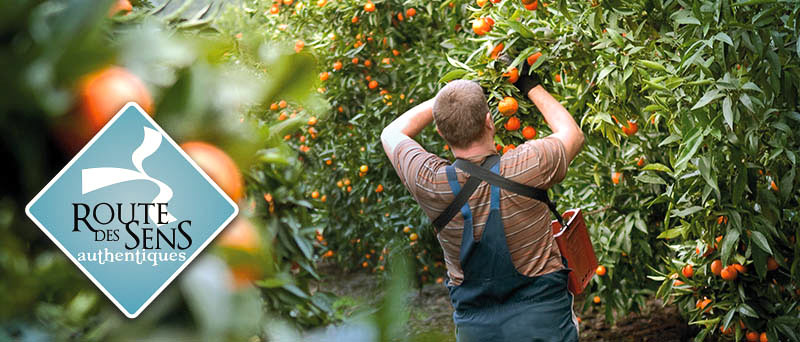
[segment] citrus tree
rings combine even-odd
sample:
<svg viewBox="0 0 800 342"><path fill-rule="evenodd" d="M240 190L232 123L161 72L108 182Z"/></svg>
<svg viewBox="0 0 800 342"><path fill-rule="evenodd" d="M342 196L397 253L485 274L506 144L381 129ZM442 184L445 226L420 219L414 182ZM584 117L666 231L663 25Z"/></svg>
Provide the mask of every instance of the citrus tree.
<svg viewBox="0 0 800 342"><path fill-rule="evenodd" d="M798 62L800 46L797 40L799 6L782 3L758 2L592 1L584 2L479 1L472 6L473 33L486 48L453 65L459 69L450 76L473 78L491 90L490 102L497 105L496 121L507 129L498 136L499 145L517 144L527 139L518 128L530 125L538 130L543 126L529 103L519 100L519 110L504 110L506 98L522 99L511 83L526 62L579 120L589 136L584 151L573 164L566 181L556 188L571 204L588 208L594 241L603 267L597 271L595 303L605 302L610 317L610 308L627 309L645 304L640 294L652 293L643 276L662 282L656 294L672 299L688 314L691 322L705 327L696 340L754 337L766 340L797 340L798 252L796 232L798 199L796 164L797 138L792 127L798 126ZM499 62L496 55L504 53L518 57L509 66Z"/></svg>
<svg viewBox="0 0 800 342"><path fill-rule="evenodd" d="M347 268L381 269L382 255L393 248L412 249L419 259L419 279L438 265L439 252L425 220L394 175L379 146L379 130L415 102L431 97L442 83L457 78L475 79L486 89L499 134L496 139L500 152L549 133L535 107L512 85L525 62L575 117L588 135L585 149L572 165L566 180L553 191L563 204L586 209L595 248L603 265L590 290L594 303L603 303L608 317L642 308L654 293L677 302L692 322L705 328L696 339L762 335L765 339L796 338L797 294L797 206L796 139L798 80L797 5L782 2L758 1L621 1L547 2L506 0L467 2L355 1L306 3L285 1L263 7L265 29L315 55L320 64L319 91L327 97L333 109L305 134L286 137L304 153L312 174L305 191L317 208L316 220L322 228L318 252L324 258L333 258ZM441 140L428 130L419 139L428 150L450 157ZM709 269L717 258L726 272L726 281ZM774 293L754 291L765 286L775 287ZM500 62L502 54L512 57L511 64Z"/></svg>

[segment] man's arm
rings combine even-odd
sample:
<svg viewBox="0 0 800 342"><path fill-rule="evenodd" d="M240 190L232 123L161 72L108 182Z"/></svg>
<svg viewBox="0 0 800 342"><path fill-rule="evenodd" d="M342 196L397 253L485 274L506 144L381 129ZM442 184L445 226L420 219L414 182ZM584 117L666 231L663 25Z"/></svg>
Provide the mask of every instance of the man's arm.
<svg viewBox="0 0 800 342"><path fill-rule="evenodd" d="M553 132L551 136L556 138L562 142L566 149L567 165L571 162L578 153L583 145L584 141L584 134L568 111L540 85L538 85L530 90L527 95L542 113L548 125Z"/></svg>
<svg viewBox="0 0 800 342"><path fill-rule="evenodd" d="M412 139L416 136L427 126L433 122L433 116L432 111L434 99L430 99L414 107L396 119L382 130L381 139L386 154L391 159L395 149L399 143L406 139Z"/></svg>

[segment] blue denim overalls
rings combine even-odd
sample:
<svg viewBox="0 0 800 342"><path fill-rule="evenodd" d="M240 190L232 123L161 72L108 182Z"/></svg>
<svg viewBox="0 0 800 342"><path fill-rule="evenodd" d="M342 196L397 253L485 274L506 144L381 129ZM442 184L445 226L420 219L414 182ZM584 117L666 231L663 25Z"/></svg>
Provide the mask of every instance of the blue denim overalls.
<svg viewBox="0 0 800 342"><path fill-rule="evenodd" d="M453 316L456 327L457 342L484 341L578 341L578 333L572 312L573 296L567 290L568 268L536 277L530 277L520 274L512 262L507 243L500 210L500 187L491 186L490 214L479 242L474 239L472 215L468 203L461 208L464 224L459 260L464 275L462 284L455 286L447 282L452 304L455 309ZM446 168L448 180L453 193L457 194L462 189L457 180L455 168L451 165ZM499 161L490 167L493 173L499 174Z"/></svg>

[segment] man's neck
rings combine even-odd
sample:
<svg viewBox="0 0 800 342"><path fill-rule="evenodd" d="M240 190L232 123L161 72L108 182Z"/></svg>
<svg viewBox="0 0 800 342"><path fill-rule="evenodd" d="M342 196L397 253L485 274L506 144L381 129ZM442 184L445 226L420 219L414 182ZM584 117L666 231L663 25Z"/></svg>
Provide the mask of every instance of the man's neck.
<svg viewBox="0 0 800 342"><path fill-rule="evenodd" d="M476 143L464 148L458 148L452 147L452 151L455 157L468 160L489 155L496 153L495 147L491 141L481 141L483 142Z"/></svg>

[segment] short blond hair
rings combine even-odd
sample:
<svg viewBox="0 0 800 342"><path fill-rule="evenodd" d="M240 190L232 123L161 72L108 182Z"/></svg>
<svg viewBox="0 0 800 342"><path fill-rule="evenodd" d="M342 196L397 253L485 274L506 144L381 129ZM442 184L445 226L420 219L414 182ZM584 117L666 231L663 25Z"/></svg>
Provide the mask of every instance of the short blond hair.
<svg viewBox="0 0 800 342"><path fill-rule="evenodd" d="M485 119L489 109L482 87L477 82L466 80L455 80L450 82L438 92L435 98L433 108L433 115L435 123L444 139L453 147L462 148L481 138Z"/></svg>

